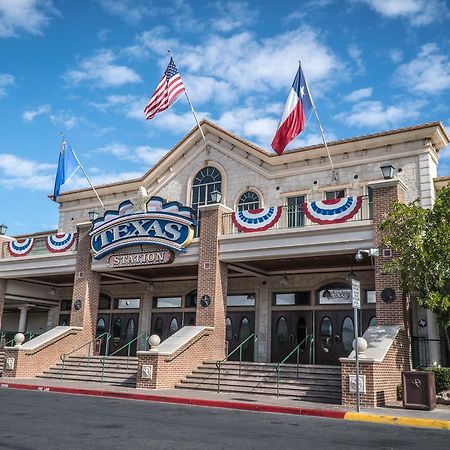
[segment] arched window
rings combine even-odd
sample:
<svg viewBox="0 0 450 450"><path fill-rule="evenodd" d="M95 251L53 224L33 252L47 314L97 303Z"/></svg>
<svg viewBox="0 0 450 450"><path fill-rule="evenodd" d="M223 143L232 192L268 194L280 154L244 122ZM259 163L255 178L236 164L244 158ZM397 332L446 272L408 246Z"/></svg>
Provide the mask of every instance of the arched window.
<svg viewBox="0 0 450 450"><path fill-rule="evenodd" d="M260 208L260 200L258 194L252 191L246 191L240 196L238 204L238 210L241 211L252 210Z"/></svg>
<svg viewBox="0 0 450 450"><path fill-rule="evenodd" d="M222 194L222 176L217 168L209 166L200 170L194 178L192 192L192 207L197 213L199 205L200 206L214 203L211 197L212 192L216 191Z"/></svg>

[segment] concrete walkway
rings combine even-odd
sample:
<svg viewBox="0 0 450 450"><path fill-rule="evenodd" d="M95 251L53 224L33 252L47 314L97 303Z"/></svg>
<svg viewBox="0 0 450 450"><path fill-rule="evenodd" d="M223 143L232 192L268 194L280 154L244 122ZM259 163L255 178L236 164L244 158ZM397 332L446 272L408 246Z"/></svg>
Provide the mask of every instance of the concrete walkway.
<svg viewBox="0 0 450 450"><path fill-rule="evenodd" d="M148 389L138 389L95 383L78 382L62 380L24 379L0 378L0 388L7 388L57 392L70 394L87 395L160 402L187 404L193 405L269 412L337 418L362 421L446 429L450 430L450 406L439 406L432 411L410 410L403 409L400 404L388 407L370 408L363 408L360 414L356 413L354 409L339 405L301 401L293 398L237 393L223 393L177 389L152 390Z"/></svg>

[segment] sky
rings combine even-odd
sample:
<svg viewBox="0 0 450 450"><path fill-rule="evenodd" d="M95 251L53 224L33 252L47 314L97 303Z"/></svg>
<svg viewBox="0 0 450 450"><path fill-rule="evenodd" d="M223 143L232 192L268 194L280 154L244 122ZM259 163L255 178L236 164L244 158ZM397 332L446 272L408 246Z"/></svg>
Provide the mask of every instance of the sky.
<svg viewBox="0 0 450 450"><path fill-rule="evenodd" d="M185 98L181 97L172 108L146 122L143 110L157 85L169 61L167 49L171 49L174 59L199 118L207 118L228 130L268 150L279 121L300 60L328 141L440 120L450 132L450 5L444 0L267 0L249 1L165 0L0 0L0 223L6 223L10 235L57 229L58 205L47 197L53 190L62 132L75 150L95 185L137 177L145 173L196 124ZM288 148L294 148L321 142L318 126L312 119L306 129ZM449 147L440 153L439 175L450 175L450 152ZM86 186L86 182L78 172L62 191Z"/></svg>

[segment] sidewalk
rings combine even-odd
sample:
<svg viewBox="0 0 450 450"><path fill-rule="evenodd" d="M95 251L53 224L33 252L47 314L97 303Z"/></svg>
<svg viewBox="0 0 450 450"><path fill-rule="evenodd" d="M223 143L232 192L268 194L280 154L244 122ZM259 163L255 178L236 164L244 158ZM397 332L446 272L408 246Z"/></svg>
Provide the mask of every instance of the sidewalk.
<svg viewBox="0 0 450 450"><path fill-rule="evenodd" d="M302 401L292 398L236 393L221 393L205 391L193 391L177 389L152 390L146 389L138 389L116 386L60 380L22 379L0 378L0 388L20 389L71 394L96 396L168 403L186 404L200 406L247 410L253 411L303 415L369 422L444 429L450 430L450 407L439 406L432 411L408 410L399 407L363 408L360 413L356 413L353 409L339 405Z"/></svg>

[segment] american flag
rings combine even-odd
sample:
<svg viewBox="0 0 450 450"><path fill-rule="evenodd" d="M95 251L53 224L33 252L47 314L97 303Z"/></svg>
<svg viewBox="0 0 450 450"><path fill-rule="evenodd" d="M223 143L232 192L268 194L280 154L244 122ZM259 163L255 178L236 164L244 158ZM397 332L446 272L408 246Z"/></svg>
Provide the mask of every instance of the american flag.
<svg viewBox="0 0 450 450"><path fill-rule="evenodd" d="M152 119L156 114L169 108L176 98L185 91L185 88L172 57L171 57L170 61L159 84L156 89L144 111L147 120Z"/></svg>

